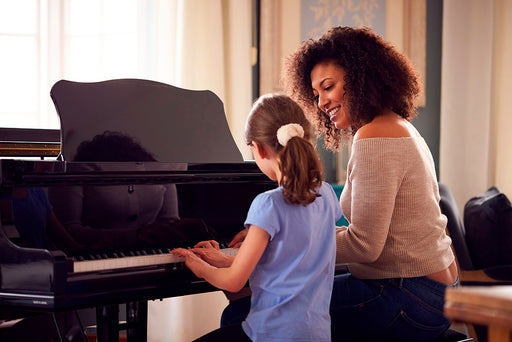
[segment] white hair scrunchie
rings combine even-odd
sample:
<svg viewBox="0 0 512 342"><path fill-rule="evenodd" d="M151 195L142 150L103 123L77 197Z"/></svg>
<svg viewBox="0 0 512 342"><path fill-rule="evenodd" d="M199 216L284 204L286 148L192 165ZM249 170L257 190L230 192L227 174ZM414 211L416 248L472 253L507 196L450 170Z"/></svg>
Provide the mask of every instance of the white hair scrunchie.
<svg viewBox="0 0 512 342"><path fill-rule="evenodd" d="M285 146L291 138L298 136L302 138L304 137L304 131L303 127L299 124L295 123L290 123L280 127L277 131L277 139L280 145Z"/></svg>

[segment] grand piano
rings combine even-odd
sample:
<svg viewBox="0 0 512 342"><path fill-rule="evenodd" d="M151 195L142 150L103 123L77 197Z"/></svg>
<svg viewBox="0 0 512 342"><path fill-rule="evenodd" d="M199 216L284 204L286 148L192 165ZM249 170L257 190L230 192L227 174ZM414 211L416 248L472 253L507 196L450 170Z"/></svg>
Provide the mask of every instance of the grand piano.
<svg viewBox="0 0 512 342"><path fill-rule="evenodd" d="M224 244L242 229L246 213L253 198L259 193L275 187L275 183L260 172L254 162L244 160L233 139L226 120L222 103L213 92L181 89L162 83L136 79L121 79L92 83L81 83L62 80L53 85L51 95L61 122L61 149L59 158L52 160L0 159L0 187L3 209L0 214L0 315L8 313L9 318L38 314L55 314L85 308L96 308L97 341L118 341L120 329L118 311L120 305L126 305L127 321L125 328L129 341L146 341L147 301L218 290L195 276L183 264L181 259L168 253L171 248L191 246L200 240L213 238ZM237 253L227 247L224 252Z"/></svg>

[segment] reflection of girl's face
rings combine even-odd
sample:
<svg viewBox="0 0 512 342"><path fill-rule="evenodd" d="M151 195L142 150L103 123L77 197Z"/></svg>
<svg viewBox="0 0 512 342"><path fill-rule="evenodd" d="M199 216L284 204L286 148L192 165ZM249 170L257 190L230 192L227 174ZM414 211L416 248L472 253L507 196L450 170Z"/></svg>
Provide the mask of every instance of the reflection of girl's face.
<svg viewBox="0 0 512 342"><path fill-rule="evenodd" d="M344 70L332 61L324 61L314 66L310 74L313 92L318 100L317 104L320 109L327 114L338 129L345 129L350 127L352 123L350 116L344 104L345 102L343 98L345 93L343 88L345 84L344 78L345 74Z"/></svg>

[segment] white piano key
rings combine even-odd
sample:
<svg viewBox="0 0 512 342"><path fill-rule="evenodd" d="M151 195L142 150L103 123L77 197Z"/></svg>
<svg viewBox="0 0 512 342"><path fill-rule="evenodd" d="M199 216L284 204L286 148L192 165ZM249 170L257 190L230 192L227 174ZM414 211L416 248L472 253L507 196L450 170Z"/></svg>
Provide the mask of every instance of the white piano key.
<svg viewBox="0 0 512 342"><path fill-rule="evenodd" d="M80 261L73 262L73 272L77 273L86 272L117 269L156 265L160 265L184 262L184 258L168 253L162 254L155 254L121 257L113 258ZM220 251L227 255L234 256L238 252L238 248L225 248Z"/></svg>

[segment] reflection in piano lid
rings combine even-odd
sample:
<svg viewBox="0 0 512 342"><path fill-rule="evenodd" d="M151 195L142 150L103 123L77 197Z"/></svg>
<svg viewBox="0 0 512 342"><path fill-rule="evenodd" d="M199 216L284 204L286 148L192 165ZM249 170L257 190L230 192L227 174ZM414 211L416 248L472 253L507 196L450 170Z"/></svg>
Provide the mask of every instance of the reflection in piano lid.
<svg viewBox="0 0 512 342"><path fill-rule="evenodd" d="M100 82L85 83L62 80L56 83L50 91L61 122L61 133L62 155L65 160L69 161L74 159L81 144L107 132L116 132L132 140L159 162L214 163L242 163L243 158L230 132L222 102L213 92L206 90L189 90L154 81L135 79L119 79Z"/></svg>

